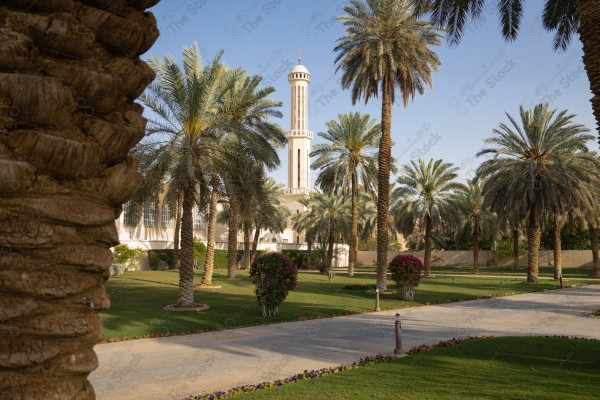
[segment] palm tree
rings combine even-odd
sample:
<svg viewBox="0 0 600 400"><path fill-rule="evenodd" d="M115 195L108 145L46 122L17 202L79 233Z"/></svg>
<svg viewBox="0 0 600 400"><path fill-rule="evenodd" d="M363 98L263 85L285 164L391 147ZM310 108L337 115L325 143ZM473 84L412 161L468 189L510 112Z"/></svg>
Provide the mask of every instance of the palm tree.
<svg viewBox="0 0 600 400"><path fill-rule="evenodd" d="M440 64L438 57L429 47L440 45L441 34L429 21L421 20L415 15L412 1L404 0L351 0L351 5L344 7L345 15L337 18L344 23L346 35L338 39L338 44L333 51L339 52L336 58L337 70L343 69L342 84L343 88L352 88L352 101L354 105L363 96L366 103L373 96L378 97L381 93L382 101L382 111L381 115L382 133L379 146L378 169L377 267L377 285L380 290L387 289L387 257L388 239L387 222L389 209L392 108L397 88L401 93L405 108L410 98L414 98L416 93L422 94L427 86L432 87L432 73Z"/></svg>
<svg viewBox="0 0 600 400"><path fill-rule="evenodd" d="M206 255L203 267L203 273L200 285L203 286L210 286L212 283L212 279L214 268L215 240L216 235L217 209L218 203L221 198L224 191L219 175L213 172L208 179L210 188L210 199L207 212L206 214L208 222L207 231L207 248Z"/></svg>
<svg viewBox="0 0 600 400"><path fill-rule="evenodd" d="M462 214L465 219L461 221L459 232L469 227L473 251L473 273L479 273L479 244L481 235L485 233L490 233L495 234L496 223L495 215L488 209L484 205L484 197L481 184L468 179L466 186L462 186L458 191L457 205Z"/></svg>
<svg viewBox="0 0 600 400"><path fill-rule="evenodd" d="M356 113L338 114L338 121L332 120L326 123L327 132L317 134L327 142L316 144L310 156L317 157L312 166L313 169L321 169L316 182L326 193L336 192L340 189L347 193L350 188L352 207L352 217L349 247L349 254L348 275L353 276L357 256L358 238L358 200L359 182L362 183L362 189L368 192L374 191L374 181L377 174L376 157L377 144L381 136L381 126L367 114Z"/></svg>
<svg viewBox="0 0 600 400"><path fill-rule="evenodd" d="M302 204L306 206L308 210L294 216L294 226L296 230L306 232L305 236L309 236L318 240L327 250L324 271L326 273L331 269L333 257L334 244L336 240L341 241L347 241L348 238L349 226L351 222L350 212L350 199L347 195L339 194L328 194L313 192L308 198L301 200Z"/></svg>
<svg viewBox="0 0 600 400"><path fill-rule="evenodd" d="M230 110L222 107L224 93L230 90L234 83L242 74L238 71L229 71L220 64L221 52L217 55L210 65L203 66L197 46L183 48L183 68L179 66L175 60L169 56L162 58L152 57L149 63L158 77L140 98L157 116L149 120L144 146L165 159L164 152L174 156L161 172L164 177L168 177L171 186L178 196L182 196L181 245L181 259L179 271L179 297L177 305L183 307L194 307L193 268L193 209L198 199L200 178L209 161L219 153L219 138L230 117Z"/></svg>
<svg viewBox="0 0 600 400"><path fill-rule="evenodd" d="M446 226L456 226L458 215L456 192L463 187L460 183L456 182L458 167L454 167L452 163L444 163L441 159L435 161L431 159L426 165L423 159L419 159L418 163L412 160L410 165L404 165L400 168L401 173L396 182L397 186L392 193L392 203L391 212L394 217L395 225L406 238L416 230L424 233L424 242L425 252L424 256L425 274L430 276L431 270L431 256L433 244L433 232L434 226L440 230Z"/></svg>
<svg viewBox="0 0 600 400"><path fill-rule="evenodd" d="M598 72L600 63L600 33L597 27L600 20L600 6L597 1L589 0L546 0L542 17L543 26L548 30L555 32L554 43L555 50L565 50L569 45L573 37L577 32L583 45L583 60L593 95L591 101L598 128L600 129L600 76ZM467 18L477 19L481 15L485 5L485 0L416 0L418 12L431 12L431 18L433 22L446 28L448 33L448 39L451 44L458 44L463 36L463 31ZM524 0L497 0L497 7L500 19L503 37L508 41L516 39L521 23Z"/></svg>
<svg viewBox="0 0 600 400"><path fill-rule="evenodd" d="M484 141L491 146L479 152L478 156L491 153L492 158L483 162L476 173L479 179L487 179L483 185L485 196L484 204L497 213L501 218L511 214L527 220L528 250L528 282L537 283L540 236L540 222L544 214L550 212L565 213L572 207L584 209L593 204L593 194L589 184L598 179L598 170L600 163L593 153L587 151L586 141L594 138L583 125L573 123L574 115L568 115L566 109L557 114L555 110L549 110L548 104L539 104L529 111L520 106L521 124L507 114L512 127L502 123L493 131L494 135Z"/></svg>
<svg viewBox="0 0 600 400"><path fill-rule="evenodd" d="M134 101L155 76L140 57L158 37L155 19L146 9L157 3L149 0L115 4L103 10L99 3L73 6L54 3L51 8L60 12L48 12L47 3L1 2L3 65L0 81L3 102L0 114L0 129L3 135L0 188L1 233L3 250L0 259L1 316L3 333L0 337L1 392L3 397L13 399L94 398L94 390L86 377L98 366L93 348L103 336L98 311L109 307L104 285L112 259L110 248L118 244L114 221L122 210L122 204L132 197L143 180L128 152L144 133L142 109ZM32 20L42 23L33 28Z"/></svg>

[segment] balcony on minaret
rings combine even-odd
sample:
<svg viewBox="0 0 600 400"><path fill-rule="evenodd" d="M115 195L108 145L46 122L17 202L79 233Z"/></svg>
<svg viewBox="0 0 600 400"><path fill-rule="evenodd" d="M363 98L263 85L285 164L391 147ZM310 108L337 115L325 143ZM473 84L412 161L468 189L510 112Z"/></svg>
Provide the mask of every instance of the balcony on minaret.
<svg viewBox="0 0 600 400"><path fill-rule="evenodd" d="M311 131L305 130L293 130L288 132L287 138L307 138L311 140L313 139L313 134Z"/></svg>

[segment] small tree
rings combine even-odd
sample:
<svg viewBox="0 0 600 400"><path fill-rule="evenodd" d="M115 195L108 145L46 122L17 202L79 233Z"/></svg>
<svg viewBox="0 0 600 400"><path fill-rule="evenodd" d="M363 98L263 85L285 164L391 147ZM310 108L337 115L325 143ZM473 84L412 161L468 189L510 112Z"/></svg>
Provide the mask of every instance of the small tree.
<svg viewBox="0 0 600 400"><path fill-rule="evenodd" d="M419 285L421 275L421 271L425 270L425 267L419 258L409 255L399 255L392 259L389 265L389 269L392 275L392 278L402 291L404 301L413 301L415 288Z"/></svg>
<svg viewBox="0 0 600 400"><path fill-rule="evenodd" d="M287 256L279 253L269 253L256 259L252 264L250 270L250 277L255 285L255 293L260 306L262 307L262 317L275 316L279 313L278 307L285 299L289 291L294 289L297 285L297 279L298 271L296 265L291 262Z"/></svg>

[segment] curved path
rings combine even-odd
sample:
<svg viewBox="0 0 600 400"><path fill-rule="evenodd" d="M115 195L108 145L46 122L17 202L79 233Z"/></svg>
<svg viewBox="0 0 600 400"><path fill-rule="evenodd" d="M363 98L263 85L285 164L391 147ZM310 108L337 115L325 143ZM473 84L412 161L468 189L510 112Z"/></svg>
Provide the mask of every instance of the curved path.
<svg viewBox="0 0 600 400"><path fill-rule="evenodd" d="M367 355L391 354L395 345L394 336L394 316L397 310L373 313L255 327L191 335L96 345L100 367L89 376L99 400L136 399L179 399L190 394L200 394L239 386L284 378L303 371L351 363ZM402 320L404 349L458 337L490 335L494 336L561 335L600 339L600 318L589 316L590 311L600 309L600 284L583 287L440 305L418 307L399 310Z"/></svg>

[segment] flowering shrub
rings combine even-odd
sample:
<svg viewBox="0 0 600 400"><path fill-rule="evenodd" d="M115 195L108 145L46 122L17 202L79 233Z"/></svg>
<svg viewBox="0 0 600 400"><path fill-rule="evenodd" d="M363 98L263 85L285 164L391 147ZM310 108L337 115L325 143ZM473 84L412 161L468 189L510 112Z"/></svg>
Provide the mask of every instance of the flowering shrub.
<svg viewBox="0 0 600 400"><path fill-rule="evenodd" d="M406 301L413 301L414 297L414 292L420 281L421 271L425 269L425 267L419 259L411 255L398 255L392 259L389 265L389 269L392 275L392 278L401 289L403 294L403 299Z"/></svg>
<svg viewBox="0 0 600 400"><path fill-rule="evenodd" d="M256 259L252 264L250 268L250 277L255 285L255 293L259 303L262 308L262 313L264 317L277 315L279 306L287 296L288 292L296 287L298 271L296 265L291 262L287 256L279 253L269 253Z"/></svg>

